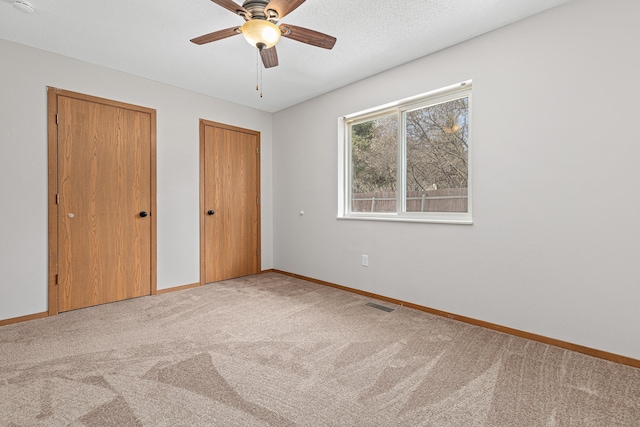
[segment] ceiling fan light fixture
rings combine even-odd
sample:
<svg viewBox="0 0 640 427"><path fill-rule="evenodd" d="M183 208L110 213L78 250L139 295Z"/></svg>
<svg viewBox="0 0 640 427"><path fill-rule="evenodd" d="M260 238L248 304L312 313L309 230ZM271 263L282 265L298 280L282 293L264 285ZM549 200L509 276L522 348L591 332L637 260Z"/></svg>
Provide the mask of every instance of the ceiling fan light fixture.
<svg viewBox="0 0 640 427"><path fill-rule="evenodd" d="M246 22L242 25L241 30L246 41L253 46L259 48L270 48L276 45L282 34L281 30L276 25L269 21L259 19L255 19Z"/></svg>

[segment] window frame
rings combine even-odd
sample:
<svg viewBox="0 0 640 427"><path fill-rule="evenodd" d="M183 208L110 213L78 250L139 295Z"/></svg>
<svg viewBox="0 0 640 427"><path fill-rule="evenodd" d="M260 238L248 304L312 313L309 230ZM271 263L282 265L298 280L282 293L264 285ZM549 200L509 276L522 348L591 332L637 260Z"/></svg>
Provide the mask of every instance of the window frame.
<svg viewBox="0 0 640 427"><path fill-rule="evenodd" d="M472 152L473 148L472 137L472 81L468 80L453 85L341 117L338 124L339 131L338 140L339 144L338 211L338 219L439 223L466 224L472 224ZM468 98L468 119L467 180L467 212L406 212L406 113L462 98ZM396 212L352 212L352 151L351 130L352 126L389 114L396 113L398 122L397 141Z"/></svg>

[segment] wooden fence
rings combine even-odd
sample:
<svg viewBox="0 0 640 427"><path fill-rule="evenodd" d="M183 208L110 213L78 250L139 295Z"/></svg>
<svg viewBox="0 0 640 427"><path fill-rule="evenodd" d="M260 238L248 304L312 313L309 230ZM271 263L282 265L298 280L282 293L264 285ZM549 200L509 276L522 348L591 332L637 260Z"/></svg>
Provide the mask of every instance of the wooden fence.
<svg viewBox="0 0 640 427"><path fill-rule="evenodd" d="M452 188L450 189L443 189L423 191L413 191L407 192L406 212L467 212L468 206L468 193L467 188ZM352 197L352 212L396 212L396 192L371 192L369 193L354 193Z"/></svg>

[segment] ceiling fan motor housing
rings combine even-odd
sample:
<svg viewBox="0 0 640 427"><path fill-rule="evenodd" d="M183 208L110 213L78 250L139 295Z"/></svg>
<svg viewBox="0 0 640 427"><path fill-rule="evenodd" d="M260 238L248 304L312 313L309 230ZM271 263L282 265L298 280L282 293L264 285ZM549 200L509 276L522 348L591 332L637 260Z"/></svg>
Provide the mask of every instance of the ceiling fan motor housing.
<svg viewBox="0 0 640 427"><path fill-rule="evenodd" d="M269 0L245 0L242 6L248 13L248 17L243 12L239 13L244 19L249 20L258 19L265 20L269 20L275 23L279 18L276 11L270 9L266 10L267 5L269 4Z"/></svg>

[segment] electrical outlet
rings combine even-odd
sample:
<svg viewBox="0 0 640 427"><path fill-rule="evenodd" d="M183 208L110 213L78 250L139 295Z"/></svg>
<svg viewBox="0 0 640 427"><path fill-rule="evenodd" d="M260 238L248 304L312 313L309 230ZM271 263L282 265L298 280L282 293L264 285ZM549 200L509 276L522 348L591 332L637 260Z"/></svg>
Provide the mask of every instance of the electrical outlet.
<svg viewBox="0 0 640 427"><path fill-rule="evenodd" d="M362 266L368 267L368 255L362 255Z"/></svg>

